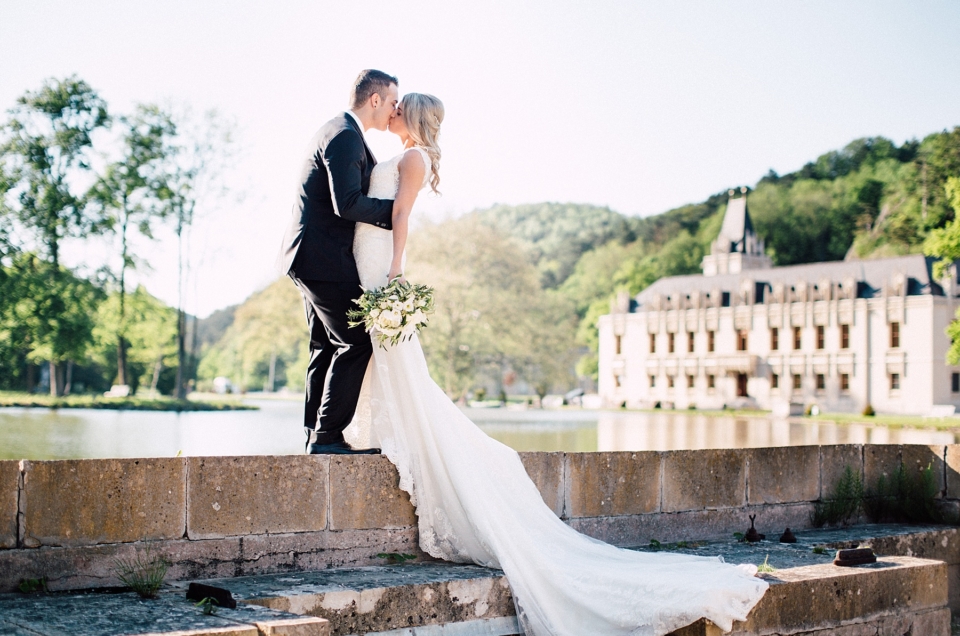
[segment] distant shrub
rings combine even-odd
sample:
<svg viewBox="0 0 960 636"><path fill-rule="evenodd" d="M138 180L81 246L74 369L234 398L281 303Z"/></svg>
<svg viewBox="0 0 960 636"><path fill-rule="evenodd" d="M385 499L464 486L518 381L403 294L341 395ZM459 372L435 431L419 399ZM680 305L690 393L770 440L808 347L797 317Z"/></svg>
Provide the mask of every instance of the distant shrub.
<svg viewBox="0 0 960 636"><path fill-rule="evenodd" d="M876 414L874 409L871 404L867 404L863 410L862 415L866 417L872 417Z"/></svg>

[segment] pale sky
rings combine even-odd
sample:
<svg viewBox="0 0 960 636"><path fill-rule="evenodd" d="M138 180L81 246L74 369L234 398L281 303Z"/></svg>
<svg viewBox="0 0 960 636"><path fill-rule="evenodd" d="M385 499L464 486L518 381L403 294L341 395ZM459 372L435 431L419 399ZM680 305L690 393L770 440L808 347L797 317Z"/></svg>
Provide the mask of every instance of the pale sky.
<svg viewBox="0 0 960 636"><path fill-rule="evenodd" d="M496 203L573 202L606 205L627 215L651 215L740 184L753 184L771 168L783 174L860 136L883 135L899 142L960 124L960 1L648 1L336 2L84 1L0 0L0 111L9 108L24 91L37 89L45 78L77 74L99 91L116 113L148 100L217 109L237 122L242 146L241 162L228 179L246 198L209 211L196 224L191 245L195 269L186 309L201 315L239 301L276 278L273 263L293 199L294 179L305 143L322 123L345 108L348 89L360 68L377 68L399 76L401 92L432 92L444 101L447 114L442 130L441 199L422 196L417 205L421 218L440 218ZM167 302L176 302L175 245L169 232L153 243L141 241L137 251L154 267L133 277ZM67 245L65 260L92 268L104 263L104 244ZM386 133L372 132L371 145L381 161L398 151L400 145Z"/></svg>

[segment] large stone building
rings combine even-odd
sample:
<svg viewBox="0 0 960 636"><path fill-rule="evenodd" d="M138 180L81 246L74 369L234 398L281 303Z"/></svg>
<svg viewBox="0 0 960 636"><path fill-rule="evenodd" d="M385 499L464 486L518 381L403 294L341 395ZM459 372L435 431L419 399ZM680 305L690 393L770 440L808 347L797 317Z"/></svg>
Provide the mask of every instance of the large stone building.
<svg viewBox="0 0 960 636"><path fill-rule="evenodd" d="M780 412L816 404L821 411L858 412L870 404L877 412L927 414L937 405L960 405L960 366L948 366L944 357L951 343L944 332L958 308L957 265L952 266L946 279L934 281L933 259L918 255L871 260L853 260L773 267L751 223L745 196L730 199L719 237L702 263L703 274L662 278L634 298L622 294L609 314L599 319L599 391L605 405L644 408L716 408L750 404Z"/></svg>

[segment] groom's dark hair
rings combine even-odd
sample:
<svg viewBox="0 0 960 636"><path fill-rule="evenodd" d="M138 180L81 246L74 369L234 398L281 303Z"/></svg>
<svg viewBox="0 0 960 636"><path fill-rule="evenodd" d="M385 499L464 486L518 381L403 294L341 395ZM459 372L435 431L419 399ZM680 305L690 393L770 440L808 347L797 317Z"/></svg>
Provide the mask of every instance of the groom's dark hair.
<svg viewBox="0 0 960 636"><path fill-rule="evenodd" d="M360 108L373 94L378 93L383 97L383 93L391 84L398 85L398 79L395 77L381 71L372 69L367 69L360 72L351 91L350 102L352 108Z"/></svg>

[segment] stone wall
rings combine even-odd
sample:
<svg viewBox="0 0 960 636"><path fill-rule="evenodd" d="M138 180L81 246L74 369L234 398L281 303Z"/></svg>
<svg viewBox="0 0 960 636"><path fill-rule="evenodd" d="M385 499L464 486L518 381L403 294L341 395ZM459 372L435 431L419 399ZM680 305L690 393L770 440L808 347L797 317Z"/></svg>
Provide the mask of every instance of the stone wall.
<svg viewBox="0 0 960 636"><path fill-rule="evenodd" d="M399 490L397 473L386 458L375 456L248 456L104 460L0 461L0 591L13 591L22 579L45 577L51 590L115 585L114 561L151 549L171 562L169 579L205 578L382 563L378 552L418 553L415 512L406 494ZM589 453L521 453L522 460L548 506L576 530L621 546L642 545L654 538L663 542L727 537L750 526L747 515L756 514L757 530L772 536L789 528L809 528L813 502L829 492L847 464L869 483L903 463L910 467L934 466L943 503L960 508L960 446L843 445L727 450Z"/></svg>

